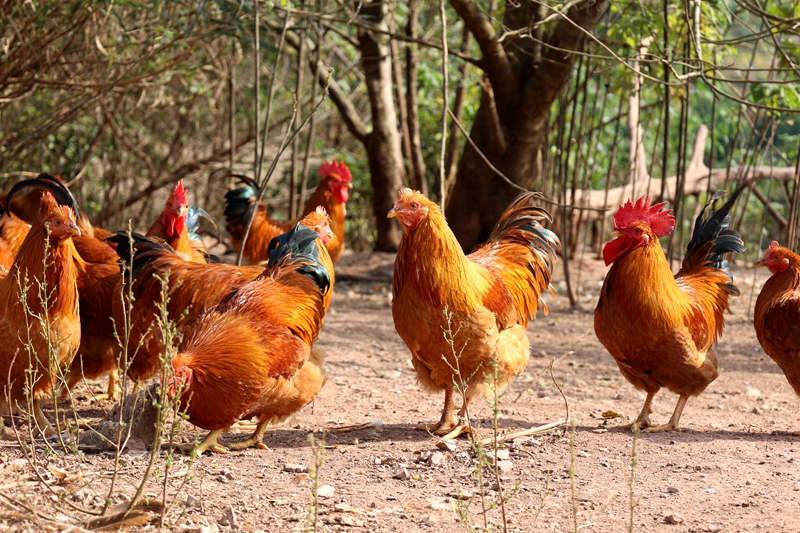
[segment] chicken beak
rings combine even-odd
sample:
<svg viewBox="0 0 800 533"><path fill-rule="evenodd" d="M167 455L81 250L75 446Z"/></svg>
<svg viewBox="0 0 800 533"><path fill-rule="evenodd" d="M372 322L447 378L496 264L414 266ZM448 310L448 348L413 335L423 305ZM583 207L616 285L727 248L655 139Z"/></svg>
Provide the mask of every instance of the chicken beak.
<svg viewBox="0 0 800 533"><path fill-rule="evenodd" d="M387 215L387 218L395 218L399 217L399 213L393 208L392 208Z"/></svg>
<svg viewBox="0 0 800 533"><path fill-rule="evenodd" d="M613 230L610 235L613 240L622 236L622 232L621 232L617 230Z"/></svg>
<svg viewBox="0 0 800 533"><path fill-rule="evenodd" d="M764 262L763 258L762 260L760 260L755 264L755 268L765 267L768 265Z"/></svg>

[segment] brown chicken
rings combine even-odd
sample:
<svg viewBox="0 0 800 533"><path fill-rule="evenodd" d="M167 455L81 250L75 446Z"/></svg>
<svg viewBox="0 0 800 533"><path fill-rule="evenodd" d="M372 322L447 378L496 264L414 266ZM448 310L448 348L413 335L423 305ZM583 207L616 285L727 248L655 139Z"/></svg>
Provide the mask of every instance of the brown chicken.
<svg viewBox="0 0 800 533"><path fill-rule="evenodd" d="M800 396L800 322L798 318L800 314L800 256L772 241L762 259L757 263L758 267L766 266L772 274L763 287L756 302L754 318L754 326L758 339L766 354L774 360L783 372L796 393Z"/></svg>
<svg viewBox="0 0 800 533"><path fill-rule="evenodd" d="M255 446L264 448L262 441L267 425L276 418L284 418L310 401L322 385L324 378L307 380L300 387L295 381L305 365L318 371L318 365L308 365L312 345L321 329L324 317L324 295L330 288L329 272L318 259L317 233L299 225L289 233L281 236L277 246L270 251L268 266L256 279L234 291L219 305L207 310L185 328L185 341L172 362L176 382L182 384L184 404L192 424L211 431L197 449L198 455L207 450L224 453L228 450L217 442L222 432L243 417L260 417L252 438L231 445L232 450Z"/></svg>
<svg viewBox="0 0 800 533"><path fill-rule="evenodd" d="M109 377L107 394L95 396L97 400L118 398L121 391L118 385L118 368L121 349L115 335L115 326L113 320L112 300L120 300L116 285L121 282L120 270L116 262L119 258L115 250L103 243L102 246L109 250L116 259L112 264L101 264L81 262L81 271L86 273L79 276L78 282L80 297L82 332L81 345L67 376L67 385L70 390L83 378L98 379L105 375ZM150 227L147 236L167 238L166 242L188 261L206 264L208 254L202 245L191 244L189 236L188 210L186 206L186 193L181 180L170 195L160 216Z"/></svg>
<svg viewBox="0 0 800 533"><path fill-rule="evenodd" d="M672 232L675 222L670 210L662 211L667 202L651 206L651 200L641 197L635 204L629 200L614 216L613 238L603 249L605 264L612 265L604 282L595 312L594 324L597 337L615 359L623 376L637 388L647 393L645 404L636 420L630 427L647 431L678 431L681 414L689 397L699 395L718 376L717 359L713 346L722 332L729 296L739 294L724 258L724 253L744 251L744 246L739 233L729 229L730 211L743 188L739 188L717 212L707 216L708 207L725 192L715 193L700 212L680 270L674 277L658 239ZM663 386L680 396L672 417L666 425L653 426L649 419L653 397Z"/></svg>
<svg viewBox="0 0 800 533"><path fill-rule="evenodd" d="M43 193L40 213L22 244L10 274L0 281L0 355L0 407L16 410L25 404L25 388L33 394L35 422L46 435L52 434L52 428L37 403L50 392L57 375L56 369L70 363L80 343L80 326L77 284L78 269L73 259L75 253L71 237L80 233L70 209L58 205L50 193ZM47 290L53 291L47 305L43 305L39 292L40 283L46 284ZM30 285L24 297L30 314L26 314L19 285L26 279ZM49 335L42 329L46 323L50 322ZM26 371L33 368L33 375ZM7 406L9 396L12 404Z"/></svg>
<svg viewBox="0 0 800 533"><path fill-rule="evenodd" d="M155 277L169 271L167 310L179 329L208 308L218 304L232 291L241 287L258 277L264 270L264 266L252 266L238 267L233 265L218 263L209 264L190 262L176 254L174 250L159 239L133 234L135 254L132 254L127 234L118 231L110 240L116 244L119 255L130 265L132 260L134 305L130 317L132 345L136 345L142 339L142 345L128 363L128 374L131 379L143 381L153 376L160 366L160 360L163 349L160 334L150 330L155 320L158 305L161 301L161 282ZM303 222L316 229L320 237L328 236L330 231L326 224L320 224L320 215L317 211L307 216ZM124 310L121 302L116 299L112 302L114 317L118 324L124 323ZM323 246L320 246L320 262L331 264ZM330 300L326 294L326 305ZM122 290L119 286L114 291Z"/></svg>
<svg viewBox="0 0 800 533"><path fill-rule="evenodd" d="M495 227L487 242L465 256L437 205L418 192L404 188L389 215L401 221L404 231L394 268L392 312L397 332L409 348L419 381L424 388L431 391L445 390L445 403L440 421L428 429L452 439L470 428L464 418L470 400L477 394L489 392L496 386L499 391L524 370L529 358L529 343L526 333L529 318L535 318L538 307L548 311L541 297L545 290L555 295L550 285L553 265L561 245L556 235L539 224L541 220L550 220L550 215L543 209L529 205L536 193L522 194L510 204ZM465 402L456 418L453 403L454 382L465 387ZM451 338L446 338L445 331L453 332Z"/></svg>
<svg viewBox="0 0 800 533"><path fill-rule="evenodd" d="M262 263L267 260L269 243L275 237L288 231L296 225L297 221L283 221L274 219L267 215L263 202L259 203L254 215L252 213L252 205L257 195L258 187L254 181L245 177L239 177L246 186L226 192L226 207L224 213L226 220L226 227L231 239L231 244L236 251L240 249L245 230L250 218L254 217L251 229L246 242L243 263L249 265ZM352 175L345 163L334 160L330 163L324 162L319 169L321 180L315 191L307 203L301 218L312 212L319 206L323 206L330 217L333 235L327 243L326 247L333 262L338 261L344 251L346 203L349 198L349 190L352 186Z"/></svg>
<svg viewBox="0 0 800 533"><path fill-rule="evenodd" d="M86 215L82 214L73 195L60 180L46 174L41 174L36 178L23 180L15 184L8 193L4 201L13 205L14 209L5 211L0 219L0 237L7 241L14 255L18 252L19 247L30 229L30 212L38 212L42 189L52 193L59 204L69 206L77 216L77 225L81 231L81 235L73 237L73 244L82 258L87 261L94 263L116 264L118 257L112 248L98 236L108 233L91 225ZM20 191L29 188L33 190L21 195Z"/></svg>

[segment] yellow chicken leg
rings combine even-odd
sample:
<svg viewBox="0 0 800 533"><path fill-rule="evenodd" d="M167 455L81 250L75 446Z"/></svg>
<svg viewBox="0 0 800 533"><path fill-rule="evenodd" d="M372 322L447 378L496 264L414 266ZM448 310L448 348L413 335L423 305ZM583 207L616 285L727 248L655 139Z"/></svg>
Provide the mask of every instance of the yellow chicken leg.
<svg viewBox="0 0 800 533"><path fill-rule="evenodd" d="M679 425L680 418L689 396L681 395L679 398L672 416L667 424L660 426L650 427L644 430L646 432L650 432L681 431Z"/></svg>
<svg viewBox="0 0 800 533"><path fill-rule="evenodd" d="M223 432L222 428L218 430L210 431L203 441L196 446L192 443L178 447L183 454L189 454L194 450L198 457L205 452L210 451L215 453L226 454L230 451L218 442Z"/></svg>
<svg viewBox="0 0 800 533"><path fill-rule="evenodd" d="M643 430L652 426L649 416L652 412L652 402L657 392L648 393L645 402L637 418L633 423L616 426L614 427L621 429L631 429L632 431Z"/></svg>
<svg viewBox="0 0 800 533"><path fill-rule="evenodd" d="M240 442L234 443L229 446L231 450L238 450L251 447L255 447L266 450L270 449L262 442L268 422L268 418L264 417L263 421L259 420L254 433L250 438Z"/></svg>
<svg viewBox="0 0 800 533"><path fill-rule="evenodd" d="M449 440L454 439L460 436L473 433L473 429L470 425L467 419L467 407L471 400L471 397L467 396L465 399L465 403L459 411L456 420L457 422L454 428L449 432L443 435L441 440Z"/></svg>
<svg viewBox="0 0 800 533"><path fill-rule="evenodd" d="M459 425L459 420L454 414L453 395L453 391L452 387L445 390L445 401L440 421L432 426L422 425L424 426L418 426L414 429L431 432L436 435L446 435Z"/></svg>

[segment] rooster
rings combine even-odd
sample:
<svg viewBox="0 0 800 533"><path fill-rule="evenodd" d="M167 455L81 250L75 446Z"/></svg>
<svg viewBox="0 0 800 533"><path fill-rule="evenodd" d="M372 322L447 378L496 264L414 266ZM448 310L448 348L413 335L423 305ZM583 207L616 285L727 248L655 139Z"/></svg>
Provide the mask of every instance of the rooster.
<svg viewBox="0 0 800 533"><path fill-rule="evenodd" d="M83 334L80 349L72 364L67 377L67 389L71 390L81 378L97 379L105 375L109 376L107 394L95 396L97 400L118 398L121 391L118 385L118 366L120 347L115 334L115 326L113 321L112 301L119 300L119 294L116 290L121 278L118 263L108 264L85 262L78 256L82 274L78 280ZM186 208L186 192L181 180L170 195L159 217L148 230L148 237L166 237L169 244L187 261L204 264L209 256L202 244L192 242L189 235L197 229L198 215L209 216L201 208ZM116 251L104 243L102 244L119 260ZM190 220L189 215L193 210L196 214Z"/></svg>
<svg viewBox="0 0 800 533"><path fill-rule="evenodd" d="M264 266L249 266L241 267L219 263L210 264L190 262L180 256L161 239L132 234L132 246L126 233L118 232L109 239L117 246L118 255L132 268L134 304L130 316L130 337L135 345L142 341L141 345L126 367L130 379L143 381L153 376L159 367L162 348L160 337L151 330L161 298L161 282L155 277L168 273L168 297L167 310L179 329L208 308L218 304L232 291L241 287L252 281L264 271ZM317 236L323 238L328 236L330 231L326 224L320 222L321 214L315 211L300 222L318 231ZM117 298L112 303L114 317L117 324L125 324L126 310ZM328 256L321 251L319 260L333 270ZM329 292L325 298L326 306L329 301ZM116 293L123 289L117 285Z"/></svg>
<svg viewBox="0 0 800 533"><path fill-rule="evenodd" d="M523 193L510 204L495 227L487 242L465 256L438 206L420 193L407 188L400 191L399 199L387 216L399 219L404 230L394 267L392 312L396 330L411 351L413 364L422 387L431 391L445 390L445 401L440 422L427 429L451 439L471 429L463 419L470 401L476 394L489 392L494 387L501 389L524 370L529 357L529 342L526 335L528 320L535 317L538 307L547 313L547 308L541 297L545 291L556 295L550 286L553 264L561 248L557 235L539 225L541 220L550 220L550 215L543 209L529 205L536 193ZM456 417L453 402L454 379L466 386L464 404ZM487 383L494 375L497 379L492 383Z"/></svg>
<svg viewBox="0 0 800 533"><path fill-rule="evenodd" d="M754 325L758 339L766 354L778 364L796 393L800 396L800 331L798 327L798 316L800 312L800 256L772 241L763 257L755 266L767 266L772 275L763 286L756 302L754 317Z"/></svg>
<svg viewBox="0 0 800 533"><path fill-rule="evenodd" d="M238 177L246 186L226 192L226 207L224 212L227 228L233 248L238 251L248 222L253 218L251 229L246 242L243 256L244 264L258 264L266 260L268 252L267 247L273 238L290 230L297 222L276 220L267 215L263 202L259 203L254 216L252 205L258 192L258 186L251 178ZM338 261L344 251L344 243L346 204L349 198L349 190L352 186L352 175L345 163L334 160L330 163L326 161L318 168L322 179L307 204L301 218L314 211L318 205L324 207L330 218L333 235L327 243L326 247L333 262Z"/></svg>
<svg viewBox="0 0 800 533"><path fill-rule="evenodd" d="M234 291L219 305L208 309L184 329L185 340L178 354L173 358L174 380L185 393L182 398L190 422L211 432L197 448L198 455L208 450L224 453L228 450L217 443L221 433L244 416L259 416L259 423L252 437L229 448L240 449L253 446L264 447L262 440L267 425L275 415L286 416L286 401L298 410L305 403L293 401L296 397L294 379L310 358L312 343L316 340L324 319L324 296L330 288L329 272L318 259L317 233L298 225L270 252L268 265L256 279Z"/></svg>
<svg viewBox="0 0 800 533"><path fill-rule="evenodd" d="M0 377L0 408L5 408L10 397L12 411L25 402L26 389L34 398L34 419L45 435L53 434L52 428L37 403L49 393L58 369L70 363L78 348L81 338L77 284L78 269L73 259L75 253L71 238L81 234L70 208L59 206L50 193L44 193L41 199L39 214L21 246L10 273L0 283ZM40 283L49 292L46 301L39 292ZM20 286L27 286L27 292L22 296ZM41 326L49 322L49 331L44 331Z"/></svg>
<svg viewBox="0 0 800 533"><path fill-rule="evenodd" d="M724 328L724 311L729 310L728 297L739 294L723 254L744 251L744 245L739 233L728 229L731 209L744 187L740 187L718 211L707 215L708 209L725 191L715 193L700 212L680 270L674 277L658 239L672 233L675 222L670 210L661 210L667 202L651 205L651 199L641 198L634 203L629 200L615 213L613 239L604 246L603 255L606 265L612 265L602 287L594 318L595 331L598 338L615 359L624 377L647 395L643 408L631 428L652 432L680 430L679 421L688 398L699 395L718 376L716 351L712 348ZM653 397L663 386L680 396L670 421L666 425L653 426L649 419Z"/></svg>
<svg viewBox="0 0 800 533"><path fill-rule="evenodd" d="M188 207L187 192L183 185L183 180L180 180L169 196L161 215L150 227L146 234L149 237L157 237L162 239L182 257L189 261L203 263L208 262L209 256L201 241L190 238L190 229L193 234L195 229L190 227L189 219L190 211L193 212L193 224L199 224L198 216L202 215L211 219L207 212L197 207Z"/></svg>

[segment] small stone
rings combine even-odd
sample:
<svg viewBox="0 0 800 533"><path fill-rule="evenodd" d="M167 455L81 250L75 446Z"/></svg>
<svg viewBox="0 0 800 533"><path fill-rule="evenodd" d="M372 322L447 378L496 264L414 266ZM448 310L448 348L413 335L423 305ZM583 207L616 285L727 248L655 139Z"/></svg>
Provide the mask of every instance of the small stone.
<svg viewBox="0 0 800 533"><path fill-rule="evenodd" d="M685 520L681 515L677 514L673 514L665 516L664 521L665 523L670 524L680 524L684 522Z"/></svg>
<svg viewBox="0 0 800 533"><path fill-rule="evenodd" d="M223 475L220 475L216 477L216 481L220 483L225 484L229 483L230 481L227 477Z"/></svg>
<svg viewBox="0 0 800 533"><path fill-rule="evenodd" d="M232 506L229 506L224 512L222 516L218 521L219 524L223 526L229 526L233 529L238 529L238 522L235 511Z"/></svg>
<svg viewBox="0 0 800 533"><path fill-rule="evenodd" d="M335 490L334 486L328 485L323 485L317 488L317 493L318 497L323 498L330 498L334 496Z"/></svg>
<svg viewBox="0 0 800 533"><path fill-rule="evenodd" d="M406 480L410 478L411 477L408 472L407 469L403 469L393 475L394 480L395 479L402 480Z"/></svg>
<svg viewBox="0 0 800 533"><path fill-rule="evenodd" d="M666 492L671 494L675 494L679 492L679 489L675 487L669 486L670 487L666 487Z"/></svg>
<svg viewBox="0 0 800 533"><path fill-rule="evenodd" d="M212 524L212 526L202 525L199 526L193 530L191 530L191 533L218 533L219 529L216 524Z"/></svg>
<svg viewBox="0 0 800 533"><path fill-rule="evenodd" d="M423 516L420 520L420 524L426 526L433 526L437 524L437 520L435 516L436 515L428 514Z"/></svg>
<svg viewBox="0 0 800 533"><path fill-rule="evenodd" d="M439 466L443 465L445 461L445 457L443 453L438 451L432 453L428 459L428 463L433 466Z"/></svg>
<svg viewBox="0 0 800 533"><path fill-rule="evenodd" d="M20 471L24 469L28 464L28 461L25 459L16 459L12 461L8 465L12 471Z"/></svg>
<svg viewBox="0 0 800 533"><path fill-rule="evenodd" d="M717 532L723 531L723 527L720 525L713 524L709 524L705 529L706 532L715 533L719 533Z"/></svg>
<svg viewBox="0 0 800 533"><path fill-rule="evenodd" d="M357 519L354 515L350 514L345 514L338 518L338 522L343 526L356 527L363 527L364 524L363 521Z"/></svg>
<svg viewBox="0 0 800 533"><path fill-rule="evenodd" d="M197 505L199 503L198 499L191 495L187 495L186 500L186 505L190 507Z"/></svg>
<svg viewBox="0 0 800 533"><path fill-rule="evenodd" d="M359 444L359 442L358 438L353 438L351 441L351 445L355 446Z"/></svg>
<svg viewBox="0 0 800 533"><path fill-rule="evenodd" d="M746 395L751 398L756 399L760 398L761 396L761 392L757 389L749 387L748 387L746 391Z"/></svg>
<svg viewBox="0 0 800 533"><path fill-rule="evenodd" d="M500 472L507 473L513 470L513 463L510 461L505 460L507 461L499 461L497 462L497 466Z"/></svg>
<svg viewBox="0 0 800 533"><path fill-rule="evenodd" d="M352 511L352 508L348 505L344 503L339 503L334 505L334 510L340 512L347 512Z"/></svg>
<svg viewBox="0 0 800 533"><path fill-rule="evenodd" d="M549 397L549 393L545 391L538 391L537 393L537 397L540 398L544 398Z"/></svg>
<svg viewBox="0 0 800 533"><path fill-rule="evenodd" d="M286 463L283 468L283 472L300 473L308 473L308 466L300 464Z"/></svg>
<svg viewBox="0 0 800 533"><path fill-rule="evenodd" d="M577 456L584 458L585 458L592 457L590 456L592 455L587 452L582 450L578 452L577 451Z"/></svg>
<svg viewBox="0 0 800 533"><path fill-rule="evenodd" d="M234 478L233 474L228 468L224 469L222 475L228 479L229 480L233 480Z"/></svg>
<svg viewBox="0 0 800 533"><path fill-rule="evenodd" d="M599 428L592 430L592 433L596 434L600 434L607 433L608 430L604 428Z"/></svg>
<svg viewBox="0 0 800 533"><path fill-rule="evenodd" d="M762 409L761 409L757 407L753 408L751 412L754 414L758 415L762 415L763 413Z"/></svg>
<svg viewBox="0 0 800 533"><path fill-rule="evenodd" d="M456 444L455 440L451 439L441 440L436 443L436 448L447 451L452 452L456 450Z"/></svg>
<svg viewBox="0 0 800 533"><path fill-rule="evenodd" d="M447 494L448 497L453 498L459 500L466 500L472 498L472 493L469 491L460 488L456 491L454 491Z"/></svg>
<svg viewBox="0 0 800 533"><path fill-rule="evenodd" d="M422 451L421 453L420 451L418 458L417 457L417 462L422 463L426 463L430 462L431 456L432 458L433 453L429 451ZM441 452L437 452L435 453L440 453L441 455Z"/></svg>

